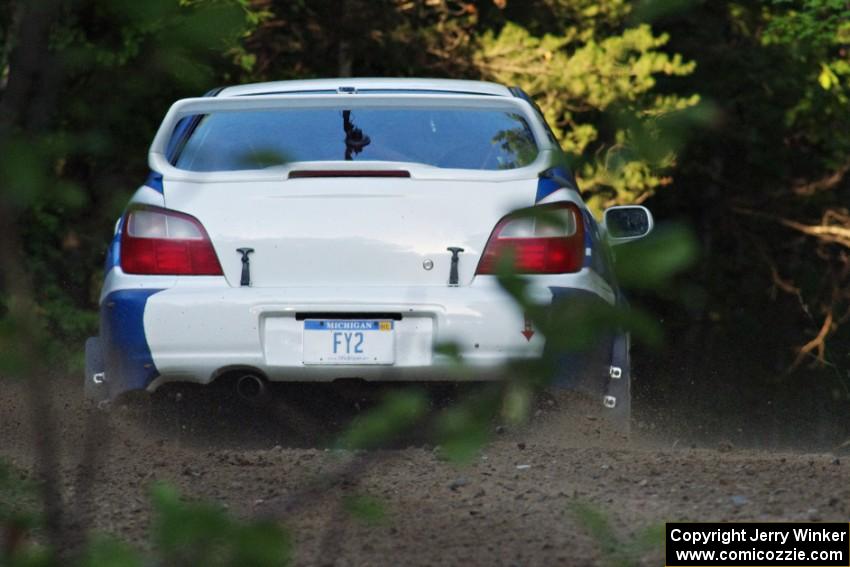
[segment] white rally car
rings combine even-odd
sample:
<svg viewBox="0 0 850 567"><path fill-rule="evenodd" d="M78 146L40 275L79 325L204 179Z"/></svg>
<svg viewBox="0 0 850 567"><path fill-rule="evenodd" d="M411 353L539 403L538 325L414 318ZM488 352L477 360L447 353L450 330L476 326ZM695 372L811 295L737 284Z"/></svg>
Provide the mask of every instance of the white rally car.
<svg viewBox="0 0 850 567"><path fill-rule="evenodd" d="M224 376L233 378L243 396L259 392L266 381L403 380L451 380L455 360L434 346L453 343L463 362L481 379L493 378L510 360L541 356L546 342L500 285L495 274L498 259L509 250L517 271L529 277L534 302L547 305L579 296L611 304L623 301L612 277L608 245L639 238L652 230L652 217L644 207L613 207L599 225L584 205L560 147L533 102L522 90L485 82L419 79L326 79L232 86L173 104L151 144L148 159L151 172L118 221L108 253L100 307L100 334L86 342L86 396L102 401L132 390L154 391L167 382L209 383ZM629 407L628 335L604 340L585 369L606 407ZM557 225L536 223L524 214L542 207L564 221Z"/></svg>

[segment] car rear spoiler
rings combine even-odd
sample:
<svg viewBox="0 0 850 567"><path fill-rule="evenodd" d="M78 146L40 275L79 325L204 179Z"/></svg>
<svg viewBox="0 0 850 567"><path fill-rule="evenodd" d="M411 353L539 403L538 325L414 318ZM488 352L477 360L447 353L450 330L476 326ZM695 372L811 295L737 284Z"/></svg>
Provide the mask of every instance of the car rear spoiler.
<svg viewBox="0 0 850 567"><path fill-rule="evenodd" d="M148 155L148 162L151 169L171 179L193 179L202 178L209 181L212 175L217 179L238 179L273 176L280 176L281 171L257 170L218 172L194 172L176 168L168 158L167 147L178 123L184 117L214 113L302 108L342 108L351 109L380 106L384 108L396 108L432 106L436 108L458 108L506 110L521 113L531 127L541 151L535 163L526 167L509 171L518 173L522 170L525 177L533 166L539 172L541 159L548 158L550 143L544 128L535 117L535 112L528 102L518 98L487 95L401 94L383 95L333 94L325 95L274 95L209 98L191 98L179 100L170 107L151 144ZM458 170L441 170L429 166L414 164L405 164L415 176L414 170L456 171L451 177L458 177ZM492 172L470 172L469 178L487 177L492 173L500 174L499 179L506 179L507 170ZM373 161L370 167L375 168Z"/></svg>

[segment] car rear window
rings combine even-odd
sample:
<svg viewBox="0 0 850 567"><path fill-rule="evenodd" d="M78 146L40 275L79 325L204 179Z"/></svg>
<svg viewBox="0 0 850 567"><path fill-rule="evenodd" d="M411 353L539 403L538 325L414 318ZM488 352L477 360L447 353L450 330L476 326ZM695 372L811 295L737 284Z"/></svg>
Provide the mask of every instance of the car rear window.
<svg viewBox="0 0 850 567"><path fill-rule="evenodd" d="M408 108L367 108L345 109L346 108L242 111L222 112L200 116L186 141L178 146L172 161L179 168L194 171L229 171L279 166L290 162L342 160L412 162L436 167L481 170L498 170L522 167L534 161L538 152L534 137L525 119L520 114L499 110Z"/></svg>

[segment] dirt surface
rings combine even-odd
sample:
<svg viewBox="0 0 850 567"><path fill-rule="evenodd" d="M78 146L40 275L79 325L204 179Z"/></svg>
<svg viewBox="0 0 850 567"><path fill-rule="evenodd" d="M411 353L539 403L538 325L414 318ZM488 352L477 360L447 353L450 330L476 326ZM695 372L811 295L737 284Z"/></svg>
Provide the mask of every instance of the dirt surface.
<svg viewBox="0 0 850 567"><path fill-rule="evenodd" d="M328 441L358 410L359 398L330 387L294 388L281 392L272 412L242 405L224 396L185 392L180 402L167 401L91 415L75 381L55 383L54 398L61 443L60 475L64 498L93 530L120 535L144 547L150 519L149 488L156 480L171 483L186 495L221 502L237 515L276 517L293 532L298 565L593 565L606 563L609 543L591 535L575 506L588 506L608 516L621 548L628 545L637 564L663 565L661 541L645 549L636 544L642 532L672 520L846 520L850 515L850 460L830 452L744 448L721 439L693 444L668 423L663 429L650 420L628 440L616 433L594 408L562 393L540 401L528 426L494 432L492 443L467 466L443 462L427 442L355 455L329 449ZM34 462L33 438L22 387L5 382L0 395L0 457L30 471ZM346 495L368 495L383 502L387 513L383 520L372 525L349 515L341 503ZM87 478L93 479L93 509L77 506L74 493L85 489ZM88 438L96 459L91 473L81 467Z"/></svg>

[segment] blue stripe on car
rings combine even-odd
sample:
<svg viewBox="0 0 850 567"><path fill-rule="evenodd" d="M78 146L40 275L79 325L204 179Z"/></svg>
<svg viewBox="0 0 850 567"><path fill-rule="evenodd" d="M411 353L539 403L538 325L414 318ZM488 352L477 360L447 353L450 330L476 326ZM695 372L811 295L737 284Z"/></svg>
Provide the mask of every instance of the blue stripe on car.
<svg viewBox="0 0 850 567"><path fill-rule="evenodd" d="M120 264L120 243L122 230L124 221L123 215L118 222L116 231L108 247L105 262L104 273L107 273L113 268Z"/></svg>
<svg viewBox="0 0 850 567"><path fill-rule="evenodd" d="M550 178L542 177L538 179L537 191L535 199L535 202L538 202L561 188L561 185Z"/></svg>
<svg viewBox="0 0 850 567"><path fill-rule="evenodd" d="M144 183L147 186L155 190L160 193L164 193L163 179L163 175L161 173L151 170Z"/></svg>
<svg viewBox="0 0 850 567"><path fill-rule="evenodd" d="M535 201L538 202L545 198L559 189L566 187L566 188L575 189L575 185L573 177L567 169L559 166L548 169L540 174L538 181L537 191Z"/></svg>
<svg viewBox="0 0 850 567"><path fill-rule="evenodd" d="M146 388L158 375L144 331L144 312L147 300L162 289L132 289L114 291L106 296L101 304L100 323L100 333L103 349L106 374L110 398L126 391Z"/></svg>
<svg viewBox="0 0 850 567"><path fill-rule="evenodd" d="M586 246L591 249L591 254L585 256L585 267L590 267L604 279L610 286L614 287L614 275L611 257L609 251L603 245L597 222L593 216L588 210L583 211L585 226L585 236Z"/></svg>

